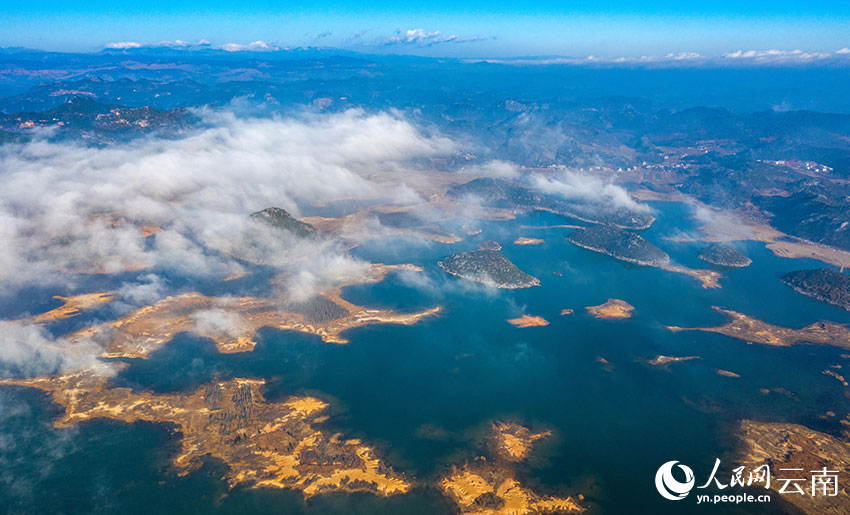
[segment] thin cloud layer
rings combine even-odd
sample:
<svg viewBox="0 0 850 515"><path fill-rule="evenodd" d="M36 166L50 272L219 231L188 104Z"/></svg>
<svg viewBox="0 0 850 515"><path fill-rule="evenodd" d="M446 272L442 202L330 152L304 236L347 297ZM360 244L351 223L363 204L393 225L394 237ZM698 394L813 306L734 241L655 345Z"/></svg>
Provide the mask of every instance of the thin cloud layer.
<svg viewBox="0 0 850 515"><path fill-rule="evenodd" d="M611 183L607 183L596 177L582 174L571 171L567 171L555 177L547 177L539 175L533 176L531 180L533 186L542 192L558 196L568 200L591 202L616 208L621 208L639 212L645 212L649 209L647 205L638 202L632 198L624 188Z"/></svg>
<svg viewBox="0 0 850 515"><path fill-rule="evenodd" d="M724 54L723 57L730 59L747 59L761 61L771 61L776 62L781 61L794 60L805 61L819 59L823 59L844 54L841 50L834 53L826 52L805 52L799 49L789 51L774 49L764 51L754 50L740 50Z"/></svg>
<svg viewBox="0 0 850 515"><path fill-rule="evenodd" d="M516 164L502 160L493 160L482 164L463 169L462 172L480 177L487 177L509 179L516 178L520 173L519 168Z"/></svg>
<svg viewBox="0 0 850 515"><path fill-rule="evenodd" d="M424 136L407 122L387 114L367 115L357 110L340 114L298 119L239 119L229 113L206 113L211 127L176 141L152 139L106 149L43 141L0 147L0 173L5 187L0 192L0 231L6 243L0 250L0 289L7 293L34 283L64 283L76 272L106 272L149 269L162 273L202 277L224 275L241 270L240 260L261 263L307 273L314 279L300 283L318 284L334 278L323 275L346 267L322 265L326 255L331 263L344 254L334 242L322 239L300 240L251 220L247 214L274 205L298 215L299 206L334 199L410 198L412 193L401 180L382 183L365 178L367 173L403 171L408 160L452 152L453 144L444 138ZM139 225L162 228L146 239ZM363 265L346 257L354 268Z"/></svg>
<svg viewBox="0 0 850 515"><path fill-rule="evenodd" d="M229 52L248 51L273 51L278 49L278 46L262 41L255 41L247 44L233 43L228 43L221 46L221 49Z"/></svg>
<svg viewBox="0 0 850 515"><path fill-rule="evenodd" d="M219 46L213 46L209 40L203 38L195 44L178 39L173 41L146 42L128 41L112 42L104 45L104 49L117 50L130 50L146 48L196 49L208 49L213 48L231 52L249 51L254 52L270 52L282 49L275 44L259 40L247 43L241 43L231 42L223 44ZM318 35L319 39L329 36L329 32Z"/></svg>
<svg viewBox="0 0 850 515"><path fill-rule="evenodd" d="M191 43L177 39L173 41L162 41L154 43L145 43L132 41L114 42L104 45L106 49L112 49L123 50L143 48L183 48L192 47ZM199 45L203 45L203 40L197 44Z"/></svg>
<svg viewBox="0 0 850 515"><path fill-rule="evenodd" d="M394 36L386 39L383 43L386 46L405 45L423 47L427 47L447 43L462 43L480 41L486 39L480 36L465 37L453 34L443 36L439 30L430 32L418 27L417 29L399 29Z"/></svg>
<svg viewBox="0 0 850 515"><path fill-rule="evenodd" d="M93 342L76 342L72 344L50 336L44 328L38 325L21 322L0 322L0 369L28 376L45 375L72 370L92 369L107 375L113 371L112 366L95 358L103 350Z"/></svg>
<svg viewBox="0 0 850 515"><path fill-rule="evenodd" d="M770 49L766 50L738 50L716 55L708 55L685 51L660 55L628 56L611 56L589 55L585 57L565 57L489 59L483 61L487 62L518 65L654 65L664 66L691 67L712 65L719 66L729 66L745 64L781 64L790 65L817 62L833 62L846 65L850 56L850 48L842 48L834 51L804 51L799 49L789 50Z"/></svg>

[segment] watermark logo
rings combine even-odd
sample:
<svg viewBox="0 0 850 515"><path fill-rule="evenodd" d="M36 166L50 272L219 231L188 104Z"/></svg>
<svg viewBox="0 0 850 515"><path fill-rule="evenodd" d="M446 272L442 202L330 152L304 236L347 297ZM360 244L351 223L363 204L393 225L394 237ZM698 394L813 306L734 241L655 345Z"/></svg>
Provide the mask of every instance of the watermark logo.
<svg viewBox="0 0 850 515"><path fill-rule="evenodd" d="M774 481L774 491L779 494L798 495L817 497L830 497L839 495L838 479L839 471L826 469L807 471L811 474L806 478L806 471L801 468L779 468L776 472L780 473L781 477L771 477L770 465L765 464L746 471L745 465L736 467L728 482L723 482L718 476L721 460L716 459L713 469L704 484L695 488L699 489L714 488L721 491L727 488L762 486L767 490L771 489L771 481ZM692 469L674 460L665 463L656 471L655 484L659 494L666 499L675 501L684 499L695 487L695 478ZM757 495L742 492L713 495L696 495L697 504L712 503L770 502L770 494ZM678 467L684 474L684 482L677 480L673 475L674 467Z"/></svg>
<svg viewBox="0 0 850 515"><path fill-rule="evenodd" d="M693 472L690 468L681 464L677 466L685 473L685 482L680 482L673 477L673 468L679 462L674 460L663 464L658 470L655 477L655 482L658 492L665 498L671 500L679 500L684 499L693 488L695 480Z"/></svg>

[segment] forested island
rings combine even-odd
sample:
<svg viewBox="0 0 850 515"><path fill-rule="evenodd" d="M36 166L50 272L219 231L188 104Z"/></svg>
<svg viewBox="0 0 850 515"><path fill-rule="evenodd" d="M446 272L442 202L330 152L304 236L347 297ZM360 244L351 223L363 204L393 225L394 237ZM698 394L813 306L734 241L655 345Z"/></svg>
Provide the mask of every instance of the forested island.
<svg viewBox="0 0 850 515"><path fill-rule="evenodd" d="M294 217L285 210L277 207L272 207L250 214L251 218L262 222L272 227L290 232L299 237L306 237L316 235L316 229L311 225L301 221Z"/></svg>
<svg viewBox="0 0 850 515"><path fill-rule="evenodd" d="M752 263L751 259L746 256L729 243L715 243L703 249L698 253L698 257L705 262L715 265L736 268L744 268Z"/></svg>
<svg viewBox="0 0 850 515"><path fill-rule="evenodd" d="M504 289L517 289L540 285L539 279L523 272L499 252L491 250L478 250L459 253L446 258L438 263L441 269L452 275Z"/></svg>
<svg viewBox="0 0 850 515"><path fill-rule="evenodd" d="M660 266L669 263L669 256L654 245L637 234L608 225L599 224L574 231L565 238L569 241L580 247L602 253L624 261L646 266Z"/></svg>
<svg viewBox="0 0 850 515"><path fill-rule="evenodd" d="M821 268L823 269L804 270L789 272L782 277L783 282L798 292L802 294L839 307L846 310L850 311L850 276L834 269Z"/></svg>

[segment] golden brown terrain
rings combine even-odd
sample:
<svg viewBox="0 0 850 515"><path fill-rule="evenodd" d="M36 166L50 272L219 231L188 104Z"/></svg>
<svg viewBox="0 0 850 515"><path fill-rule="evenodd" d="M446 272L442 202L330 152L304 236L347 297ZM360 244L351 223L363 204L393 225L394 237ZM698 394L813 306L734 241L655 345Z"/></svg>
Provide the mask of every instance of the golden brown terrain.
<svg viewBox="0 0 850 515"><path fill-rule="evenodd" d="M850 468L850 444L836 437L794 424L761 422L743 419L736 434L738 441L737 464L746 466L746 472L768 463L771 470L770 490L777 494L785 483L777 478L806 478L801 485L806 494L790 493L795 491L793 484L780 497L807 513L816 514L850 514L850 493L846 486L846 473ZM836 496L811 495L812 471L823 470L825 466L827 470L838 471L838 492ZM780 469L803 469L800 471L780 471Z"/></svg>
<svg viewBox="0 0 850 515"><path fill-rule="evenodd" d="M187 293L163 299L154 304L140 308L120 318L83 329L65 336L67 342L96 341L104 347L103 357L118 358L144 358L181 332L191 332L214 341L220 353L251 352L257 343L252 339L259 328L266 327L315 334L330 343L347 343L341 333L352 328L379 323L410 325L439 312L440 308L436 307L416 313L396 313L391 310L378 310L352 304L341 297L341 288L346 285L379 282L390 272L400 270L422 270L408 265L387 265L375 264L365 277L352 278L342 284L318 293L321 297L339 307L344 315L334 318L311 321L305 313L287 310L287 304L277 299L250 297L211 297L196 293ZM206 315L228 322L210 327L200 322Z"/></svg>
<svg viewBox="0 0 850 515"><path fill-rule="evenodd" d="M675 332L692 330L718 333L749 342L778 346L787 346L804 343L830 345L850 349L850 330L844 325L827 322L818 322L800 329L794 329L773 325L734 311L714 307L714 309L726 315L730 318L729 322L721 326L698 328L684 328L668 325L668 329Z"/></svg>
<svg viewBox="0 0 850 515"><path fill-rule="evenodd" d="M37 323L47 323L65 319L80 315L83 311L93 309L110 303L116 298L116 294L112 292L101 292L97 293L84 294L67 297L55 296L53 298L63 302L62 306L40 314L30 317L29 321Z"/></svg>
<svg viewBox="0 0 850 515"><path fill-rule="evenodd" d="M518 237L514 242L514 244L519 245L536 245L544 243L543 239L532 238L522 237Z"/></svg>
<svg viewBox="0 0 850 515"><path fill-rule="evenodd" d="M267 402L262 395L263 380L237 379L212 383L185 394L159 394L110 386L106 377L84 372L78 374L27 379L2 379L0 384L37 388L48 393L66 412L54 422L57 427L67 427L90 419L105 418L131 423L141 421L172 424L180 435L180 451L172 460L181 476L201 466L203 456L218 458L227 465L226 480L231 488L239 484L266 487L296 489L308 496L331 491L362 491L384 496L405 493L411 488L411 482L401 474L392 470L379 459L374 449L356 439L349 439L314 428L329 405L317 398L294 396L279 402Z"/></svg>
<svg viewBox="0 0 850 515"><path fill-rule="evenodd" d="M622 319L631 318L634 307L623 300L617 299L608 299L606 302L600 305L585 307L589 314L597 318L604 319Z"/></svg>
<svg viewBox="0 0 850 515"><path fill-rule="evenodd" d="M712 270L700 269L694 269L668 264L658 267L664 270L676 273L687 275L699 281L704 289L720 288L719 279L724 276L720 273Z"/></svg>
<svg viewBox="0 0 850 515"><path fill-rule="evenodd" d="M844 386L846 387L850 385L845 378L845 377L831 369L822 370L822 374L830 376L834 378Z"/></svg>
<svg viewBox="0 0 850 515"><path fill-rule="evenodd" d="M494 422L491 426L491 435L488 441L491 454L507 461L516 462L524 461L530 453L535 442L551 436L551 431L547 431L535 433L526 427L516 423L508 422Z"/></svg>
<svg viewBox="0 0 850 515"><path fill-rule="evenodd" d="M649 364L657 366L666 365L672 363L687 361L699 359L701 358L698 356L689 356L679 357L671 356L659 355L654 358L648 361Z"/></svg>
<svg viewBox="0 0 850 515"><path fill-rule="evenodd" d="M716 373L719 375L732 378L739 378L742 377L738 374L734 372L722 369L716 369Z"/></svg>
<svg viewBox="0 0 850 515"><path fill-rule="evenodd" d="M522 328L545 326L549 325L548 321L542 317L539 316L523 315L521 317L512 319L508 319L507 322L517 327Z"/></svg>
<svg viewBox="0 0 850 515"><path fill-rule="evenodd" d="M480 457L462 466L453 466L444 477L438 481L438 488L454 502L460 513L473 515L512 515L558 513L579 513L585 510L572 496L562 497L540 495L521 484L516 478L514 467L516 462L524 460L528 455L534 442L549 435L548 431L544 433L534 433L527 428L513 423L495 422L491 428L491 435L488 441L491 454L490 458Z"/></svg>

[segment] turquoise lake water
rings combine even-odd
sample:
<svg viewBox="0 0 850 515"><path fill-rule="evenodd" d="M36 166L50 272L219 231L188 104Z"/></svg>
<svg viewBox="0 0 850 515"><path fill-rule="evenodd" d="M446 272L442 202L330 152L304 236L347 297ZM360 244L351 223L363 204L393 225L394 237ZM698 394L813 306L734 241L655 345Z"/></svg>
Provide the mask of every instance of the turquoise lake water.
<svg viewBox="0 0 850 515"><path fill-rule="evenodd" d="M626 264L574 246L564 239L569 229L532 229L520 227L570 223L552 214L534 213L509 222L481 222L482 234L453 245L374 242L351 252L374 262L420 264L425 273L390 275L383 283L345 288L343 296L356 304L407 311L441 305L443 312L414 326L368 326L347 332L348 345L327 344L310 335L265 329L258 333L258 346L253 353L220 356L210 342L186 333L116 376L117 383L166 392L191 389L214 378L255 377L267 379L269 401L304 392L327 399L333 406L327 427L376 444L390 465L417 478L422 486L407 495L383 499L366 494L317 496L306 502L298 492L242 489L228 493L215 460L190 475L178 478L169 464L179 439L159 424L93 421L68 429L53 429L52 419L60 409L39 392L20 388L0 388L0 487L0 512L230 513L451 513L452 505L429 486L451 465L481 454L490 421L507 418L554 432L517 471L521 480L544 494L584 494L587 504L602 513L677 513L788 509L777 500L769 505L700 508L692 498L676 504L659 497L653 479L659 465L674 459L691 466L701 484L719 457L724 471L733 469L730 432L741 418L801 423L822 431L838 432L838 424L817 418L829 409L842 417L850 408L845 387L821 371L846 361L838 348L802 345L785 348L749 344L717 334L698 332L671 333L664 326L712 326L725 321L711 306L731 309L778 325L800 327L822 319L850 324L850 313L799 295L777 280L787 271L824 266L820 262L777 258L760 243L747 242L740 247L754 262L747 269L723 270L722 289L706 290L690 276ZM435 263L451 253L473 249L485 238L501 242L504 254L524 271L541 279L540 288L491 291L443 274ZM642 234L686 267L707 268L696 256L703 243L674 243L664 238L695 228L687 205L655 202L659 220ZM629 320L597 320L583 309L610 299L623 299L636 308ZM546 327L515 329L504 320L524 314L541 316L552 322ZM698 355L701 359L656 368L645 362L659 354L675 356ZM544 238L543 245L518 246L511 243L518 236ZM795 395L762 395L758 389L782 387ZM717 376L716 368L737 372L741 378ZM563 308L575 309L572 315L560 316Z"/></svg>

